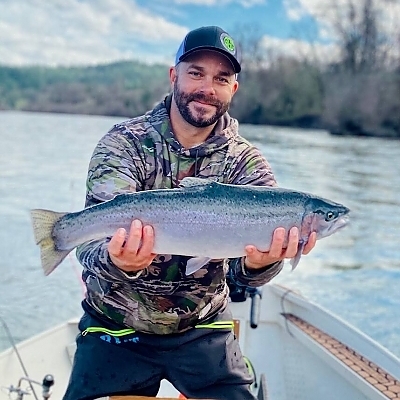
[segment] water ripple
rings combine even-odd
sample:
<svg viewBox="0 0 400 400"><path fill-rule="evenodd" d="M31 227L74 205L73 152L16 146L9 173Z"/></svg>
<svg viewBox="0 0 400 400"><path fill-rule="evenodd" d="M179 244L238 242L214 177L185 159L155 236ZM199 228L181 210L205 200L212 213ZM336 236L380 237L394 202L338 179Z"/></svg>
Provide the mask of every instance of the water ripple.
<svg viewBox="0 0 400 400"><path fill-rule="evenodd" d="M295 271L291 273L288 265L275 281L291 287L357 326L400 357L400 350L400 249L399 243L400 233L400 142L371 138L355 138L331 136L325 131L307 131L283 128L243 125L241 129L242 134L255 143L272 165L280 186L314 193L345 204L352 209L350 225L332 237L321 240L311 254L302 258ZM34 243L30 225L29 209L37 207L65 211L77 210L83 207L87 166L95 144L119 118L89 116L1 112L0 134L8 156L0 158L0 216L1 270L0 292L3 300L0 306L0 316L5 319L17 341L24 339L66 319L79 315L82 290L78 276L80 269L72 258L67 258L51 276L45 278L40 267L39 252ZM10 345L0 328L0 349Z"/></svg>

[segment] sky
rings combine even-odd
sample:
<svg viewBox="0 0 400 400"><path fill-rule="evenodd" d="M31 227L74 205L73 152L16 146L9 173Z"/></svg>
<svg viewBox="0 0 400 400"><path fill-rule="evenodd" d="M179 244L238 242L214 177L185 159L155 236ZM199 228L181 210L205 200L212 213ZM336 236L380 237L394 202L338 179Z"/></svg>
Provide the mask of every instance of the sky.
<svg viewBox="0 0 400 400"><path fill-rule="evenodd" d="M0 65L21 66L31 65L70 66L103 64L123 60L135 60L147 63L163 63L171 65L180 43L188 31L206 25L219 25L233 36L245 34L259 36L264 47L288 54L302 54L317 50L321 57L332 57L337 50L332 24L333 17L340 6L351 0L0 0ZM396 29L393 16L400 16L400 0L376 0L381 9L381 24L388 30Z"/></svg>

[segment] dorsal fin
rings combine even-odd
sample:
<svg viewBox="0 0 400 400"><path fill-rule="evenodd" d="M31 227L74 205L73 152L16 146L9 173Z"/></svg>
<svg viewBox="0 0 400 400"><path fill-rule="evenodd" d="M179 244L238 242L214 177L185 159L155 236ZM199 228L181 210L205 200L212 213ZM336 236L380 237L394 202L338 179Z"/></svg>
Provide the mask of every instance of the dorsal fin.
<svg viewBox="0 0 400 400"><path fill-rule="evenodd" d="M206 178L188 177L184 177L180 182L179 186L182 187L188 187L201 186L208 185L214 183L216 183L216 181L210 178Z"/></svg>

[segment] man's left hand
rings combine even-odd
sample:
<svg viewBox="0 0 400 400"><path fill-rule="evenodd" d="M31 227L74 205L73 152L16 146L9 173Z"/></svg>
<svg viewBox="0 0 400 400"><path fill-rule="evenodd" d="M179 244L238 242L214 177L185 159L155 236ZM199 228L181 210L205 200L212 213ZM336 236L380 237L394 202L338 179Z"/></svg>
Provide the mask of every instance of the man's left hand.
<svg viewBox="0 0 400 400"><path fill-rule="evenodd" d="M283 245L285 241L286 231L284 228L280 227L275 230L273 236L271 245L268 252L262 252L252 245L245 246L246 253L245 264L246 268L255 270L263 268L268 265L273 264L286 258L294 258L297 253L299 244L299 231L297 227L291 228L289 232L287 247L283 249ZM316 234L314 231L309 237L308 241L303 250L302 254L306 255L313 249L316 243Z"/></svg>

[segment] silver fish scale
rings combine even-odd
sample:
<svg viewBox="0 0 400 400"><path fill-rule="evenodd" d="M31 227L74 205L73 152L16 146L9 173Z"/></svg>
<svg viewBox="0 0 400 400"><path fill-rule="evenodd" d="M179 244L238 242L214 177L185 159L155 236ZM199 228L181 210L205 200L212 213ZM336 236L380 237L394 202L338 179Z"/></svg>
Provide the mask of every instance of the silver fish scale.
<svg viewBox="0 0 400 400"><path fill-rule="evenodd" d="M243 255L245 245L252 244L264 251L268 250L273 232L278 225L288 229L294 226L302 228L303 215L318 211L317 215L322 220L322 212L331 209L339 214L348 212L347 208L337 203L304 193L278 188L228 185L216 183L204 184L176 189L154 190L116 196L113 200L94 206L80 212L67 214L54 227L53 234L58 249L71 249L86 241L113 235L118 228L122 227L128 230L132 219L140 219L143 223L152 225L155 231L155 252L161 254L176 254L192 256L206 256L212 258L231 258ZM318 237L324 237L323 231Z"/></svg>

